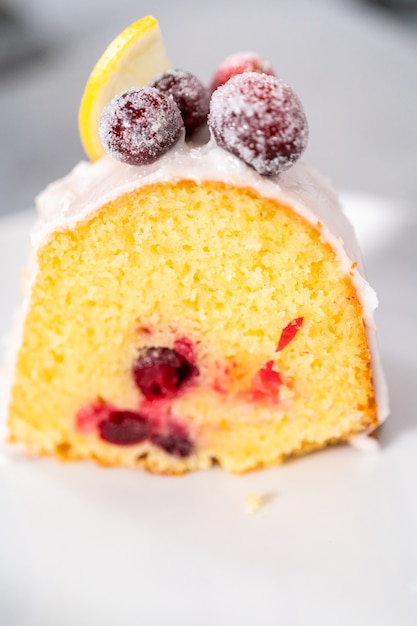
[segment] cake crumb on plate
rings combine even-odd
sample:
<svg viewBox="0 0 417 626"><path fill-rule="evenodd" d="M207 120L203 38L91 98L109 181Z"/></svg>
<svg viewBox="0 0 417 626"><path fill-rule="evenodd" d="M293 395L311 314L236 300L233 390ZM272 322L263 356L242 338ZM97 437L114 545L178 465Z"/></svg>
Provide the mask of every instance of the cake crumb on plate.
<svg viewBox="0 0 417 626"><path fill-rule="evenodd" d="M248 515L252 515L258 511L261 507L263 503L263 499L260 495L252 494L248 494L245 499L245 504L246 514Z"/></svg>

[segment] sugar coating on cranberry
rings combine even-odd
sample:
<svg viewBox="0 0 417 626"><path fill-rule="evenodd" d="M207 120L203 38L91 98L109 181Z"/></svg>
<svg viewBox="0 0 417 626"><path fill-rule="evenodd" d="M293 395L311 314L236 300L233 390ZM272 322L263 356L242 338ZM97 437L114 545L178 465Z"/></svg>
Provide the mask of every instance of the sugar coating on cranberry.
<svg viewBox="0 0 417 626"><path fill-rule="evenodd" d="M277 175L289 168L297 161L306 148L308 139L308 123L301 103L294 91L277 77L253 72L248 72L233 77L224 85L215 90L212 94L208 124L217 144L242 160L261 174L272 176Z"/></svg>
<svg viewBox="0 0 417 626"><path fill-rule="evenodd" d="M151 435L151 442L162 449L167 453L175 457L181 458L185 458L191 455L194 450L194 446L187 432L182 426L172 423L166 431L157 433Z"/></svg>
<svg viewBox="0 0 417 626"><path fill-rule="evenodd" d="M270 75L276 75L275 71L270 61L259 54L251 51L241 52L229 56L223 60L216 70L211 82L211 91L213 91L225 83L234 76L246 72L253 72L264 73Z"/></svg>
<svg viewBox="0 0 417 626"><path fill-rule="evenodd" d="M108 103L102 112L99 129L100 136L104 149L113 157L125 163L133 165L145 165L155 161L176 144L184 127L180 111L173 99L160 91L150 87L139 89L131 89L116 96Z"/></svg>
<svg viewBox="0 0 417 626"><path fill-rule="evenodd" d="M186 131L188 137L200 126L206 122L209 110L210 95L208 90L195 75L189 72L177 69L178 70L169 70L158 76L151 82L151 86L172 97L180 110Z"/></svg>
<svg viewBox="0 0 417 626"><path fill-rule="evenodd" d="M154 400L173 397L177 395L180 391L194 376L198 375L198 370L194 364L185 356L174 349L165 347L149 347L141 350L132 368L133 377L136 384L147 400Z"/></svg>
<svg viewBox="0 0 417 626"><path fill-rule="evenodd" d="M149 438L151 432L151 428L147 419L138 412L126 410L115 410L106 419L99 423L98 427L101 438L106 442L121 445L132 445L140 443Z"/></svg>

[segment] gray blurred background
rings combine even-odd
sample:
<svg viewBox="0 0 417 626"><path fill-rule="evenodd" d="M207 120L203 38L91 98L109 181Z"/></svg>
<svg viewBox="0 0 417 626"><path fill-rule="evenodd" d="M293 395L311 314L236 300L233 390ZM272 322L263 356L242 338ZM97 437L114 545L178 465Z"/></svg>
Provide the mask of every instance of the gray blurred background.
<svg viewBox="0 0 417 626"><path fill-rule="evenodd" d="M159 21L173 66L188 69L207 82L223 56L242 50L256 50L269 58L280 76L296 90L304 103L311 129L310 141L305 159L325 172L339 188L402 199L411 202L417 202L417 16L416 3L411 0L369 2L358 0L165 0L73 0L63 3L52 0L0 0L0 214L32 207L34 195L50 181L63 175L84 157L77 130L78 105L88 75L99 56L113 37L131 22L151 12Z"/></svg>

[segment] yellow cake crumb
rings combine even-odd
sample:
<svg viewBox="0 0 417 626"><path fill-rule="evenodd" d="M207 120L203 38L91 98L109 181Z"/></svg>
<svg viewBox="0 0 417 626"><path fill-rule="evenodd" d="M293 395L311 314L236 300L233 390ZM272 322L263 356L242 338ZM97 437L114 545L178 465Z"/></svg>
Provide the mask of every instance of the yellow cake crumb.
<svg viewBox="0 0 417 626"><path fill-rule="evenodd" d="M263 499L262 496L255 494L248 494L245 498L245 507L247 515L252 515L258 511L261 507L263 503Z"/></svg>

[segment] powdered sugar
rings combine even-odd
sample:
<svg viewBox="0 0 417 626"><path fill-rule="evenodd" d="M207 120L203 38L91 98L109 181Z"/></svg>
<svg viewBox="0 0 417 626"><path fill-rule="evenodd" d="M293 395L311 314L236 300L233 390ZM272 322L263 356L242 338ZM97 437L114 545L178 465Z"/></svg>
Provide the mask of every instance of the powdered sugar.
<svg viewBox="0 0 417 626"><path fill-rule="evenodd" d="M113 98L103 111L100 123L100 137L106 151L114 158L125 163L133 165L142 165L153 162L159 158L177 142L184 127L180 111L172 98L153 88L130 89Z"/></svg>
<svg viewBox="0 0 417 626"><path fill-rule="evenodd" d="M209 125L215 139L220 146L237 156L262 175L276 175L284 171L297 161L306 148L308 137L308 125L301 102L291 88L276 77L251 72L235 76L213 93L210 106Z"/></svg>

